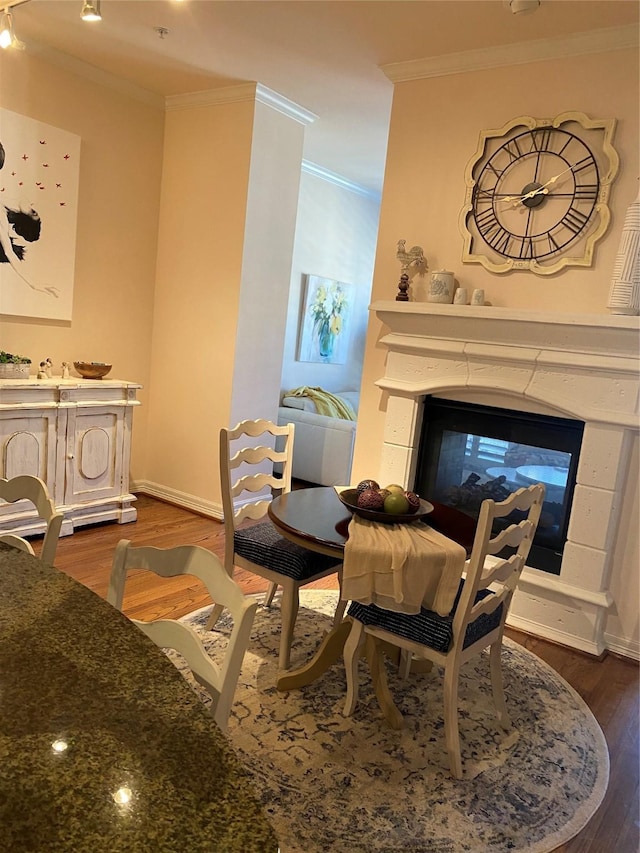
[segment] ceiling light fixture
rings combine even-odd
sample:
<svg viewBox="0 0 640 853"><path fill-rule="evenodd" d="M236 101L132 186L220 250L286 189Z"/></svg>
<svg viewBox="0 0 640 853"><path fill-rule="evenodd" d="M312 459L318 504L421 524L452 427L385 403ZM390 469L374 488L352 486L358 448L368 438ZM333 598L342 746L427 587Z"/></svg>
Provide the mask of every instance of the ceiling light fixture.
<svg viewBox="0 0 640 853"><path fill-rule="evenodd" d="M23 43L18 40L14 33L13 26L13 17L6 7L0 19L0 48L4 49L11 48L19 49L24 47Z"/></svg>
<svg viewBox="0 0 640 853"><path fill-rule="evenodd" d="M524 14L533 12L540 6L540 0L509 0L508 6L513 14Z"/></svg>
<svg viewBox="0 0 640 853"><path fill-rule="evenodd" d="M81 15L83 21L99 21L103 19L100 12L100 0L84 0Z"/></svg>

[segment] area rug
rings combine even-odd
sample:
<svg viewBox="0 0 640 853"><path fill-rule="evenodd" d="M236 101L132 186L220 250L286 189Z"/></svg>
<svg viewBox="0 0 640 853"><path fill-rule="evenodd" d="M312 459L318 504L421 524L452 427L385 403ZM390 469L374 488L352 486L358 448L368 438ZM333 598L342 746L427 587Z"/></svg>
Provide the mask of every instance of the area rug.
<svg viewBox="0 0 640 853"><path fill-rule="evenodd" d="M464 778L459 782L449 776L443 725L442 677L438 669L403 681L389 668L390 689L405 718L405 729L393 732L381 717L364 661L361 665L360 700L352 718L342 717L346 683L342 660L309 687L286 693L276 691L280 614L277 598L271 609L258 609L230 720L228 736L255 783L255 787L279 839L282 853L501 853L547 853L579 833L601 803L608 783L609 761L605 737L587 706L572 688L544 662L514 642L505 640L503 664L505 689L512 727L508 733L498 727L490 689L488 656L464 665L460 683L460 725ZM323 591L302 591L292 658L294 668L312 655L325 629L329 631L337 594ZM231 624L223 618L213 632L204 632L209 607L184 618L201 633L212 657L220 653ZM191 680L194 688L206 703L208 695ZM177 666L182 662L170 652Z"/></svg>

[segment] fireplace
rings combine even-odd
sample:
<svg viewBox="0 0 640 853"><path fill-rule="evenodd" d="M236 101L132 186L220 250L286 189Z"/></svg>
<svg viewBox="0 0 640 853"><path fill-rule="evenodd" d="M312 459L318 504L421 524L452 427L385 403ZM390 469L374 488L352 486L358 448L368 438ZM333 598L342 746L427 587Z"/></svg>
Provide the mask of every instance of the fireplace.
<svg viewBox="0 0 640 853"><path fill-rule="evenodd" d="M544 506L528 562L531 567L559 575L565 545L584 427L581 421L428 397L424 397L421 435L419 441L414 490L424 497L456 508L477 519L482 501L488 497L500 502L514 491L535 482L543 482L546 489Z"/></svg>
<svg viewBox="0 0 640 853"><path fill-rule="evenodd" d="M574 448L555 448L568 456L557 467L566 469L566 482L574 487L562 524L564 541L558 565L551 572L527 563L509 614L509 625L600 656L606 650L605 623L613 601L610 591L613 557L627 475L637 442L640 392L638 369L639 322L637 317L559 314L490 307L459 306L424 303L377 302L370 306L384 325L379 344L387 350L384 374L375 381L382 394L379 405L384 415L384 437L378 475L380 481L413 484L422 476L420 455L423 426L428 416L425 406L435 399L501 410L510 417L538 415L560 422L577 424L582 433ZM465 433L482 439L488 431L474 428ZM433 486L429 482L419 490L427 497ZM536 447L536 440L523 439L521 443Z"/></svg>

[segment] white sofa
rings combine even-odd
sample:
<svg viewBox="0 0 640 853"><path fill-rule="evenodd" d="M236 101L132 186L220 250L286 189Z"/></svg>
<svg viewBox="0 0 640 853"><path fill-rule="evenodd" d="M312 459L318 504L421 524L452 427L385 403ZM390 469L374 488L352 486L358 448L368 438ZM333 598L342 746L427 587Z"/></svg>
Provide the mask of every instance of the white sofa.
<svg viewBox="0 0 640 853"><path fill-rule="evenodd" d="M314 401L307 397L285 396L278 411L278 425L290 423L295 424L295 432L292 474L294 478L321 485L348 485L350 480L356 426L356 422L318 414ZM359 401L359 391L341 391L333 393L349 403L357 416Z"/></svg>

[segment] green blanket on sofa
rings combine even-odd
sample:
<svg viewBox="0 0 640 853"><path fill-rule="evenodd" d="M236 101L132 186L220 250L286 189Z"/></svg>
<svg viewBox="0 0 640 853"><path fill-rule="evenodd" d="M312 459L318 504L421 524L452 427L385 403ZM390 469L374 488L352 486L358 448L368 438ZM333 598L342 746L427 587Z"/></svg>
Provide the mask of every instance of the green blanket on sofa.
<svg viewBox="0 0 640 853"><path fill-rule="evenodd" d="M312 399L315 404L318 414L336 418L354 421L356 420L355 412L349 403L341 398L319 387L300 386L299 388L289 391L286 396L305 397Z"/></svg>

